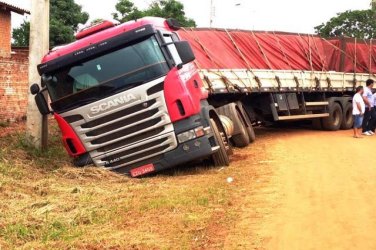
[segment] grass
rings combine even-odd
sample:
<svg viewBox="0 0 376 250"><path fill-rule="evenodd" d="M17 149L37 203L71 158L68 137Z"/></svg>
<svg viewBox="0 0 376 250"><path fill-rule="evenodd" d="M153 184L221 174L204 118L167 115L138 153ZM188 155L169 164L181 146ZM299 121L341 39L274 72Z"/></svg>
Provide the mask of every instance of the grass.
<svg viewBox="0 0 376 250"><path fill-rule="evenodd" d="M9 122L0 121L0 128L5 128L9 126Z"/></svg>
<svg viewBox="0 0 376 250"><path fill-rule="evenodd" d="M3 136L0 141L0 233L0 249L173 249L205 249L222 248L225 240L223 236L230 228L236 218L233 199L239 191L235 185L229 185L225 180L230 174L235 177L234 169L244 166L244 161L230 169L221 169L205 167L183 167L161 173L149 178L133 179L104 170L93 167L79 169L72 167L70 160L61 145L58 128L51 126L48 151L35 150L27 141L23 128ZM237 178L249 178L243 173L239 173Z"/></svg>

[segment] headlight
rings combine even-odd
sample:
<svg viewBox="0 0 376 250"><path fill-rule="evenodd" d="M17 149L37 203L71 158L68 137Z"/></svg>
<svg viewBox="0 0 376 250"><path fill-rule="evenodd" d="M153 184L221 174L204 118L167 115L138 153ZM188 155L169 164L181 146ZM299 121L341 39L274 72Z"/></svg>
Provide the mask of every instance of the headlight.
<svg viewBox="0 0 376 250"><path fill-rule="evenodd" d="M182 133L177 136L179 143L183 143L187 141L192 140L194 139L205 135L205 132L203 127L198 127L198 128L187 131Z"/></svg>
<svg viewBox="0 0 376 250"><path fill-rule="evenodd" d="M179 143L183 143L185 142L196 138L196 134L195 134L194 130L190 130L185 132L184 132L180 134L177 136Z"/></svg>

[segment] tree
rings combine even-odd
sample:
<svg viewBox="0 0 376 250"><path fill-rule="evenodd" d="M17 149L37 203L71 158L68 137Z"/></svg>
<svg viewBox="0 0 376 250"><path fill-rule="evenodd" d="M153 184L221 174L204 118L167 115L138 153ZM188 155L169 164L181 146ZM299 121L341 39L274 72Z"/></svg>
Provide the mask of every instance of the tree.
<svg viewBox="0 0 376 250"><path fill-rule="evenodd" d="M140 10L136 7L132 1L128 0L119 0L115 7L117 12L113 14L114 19L122 23L128 21L137 19L142 17L149 16L153 16L167 18L175 18L184 27L194 27L197 25L193 19L187 18L184 9L184 5L180 2L176 0L157 0L151 3L146 10Z"/></svg>
<svg viewBox="0 0 376 250"><path fill-rule="evenodd" d="M115 10L116 8L117 12L112 14L114 19L122 23L140 18L143 16L143 12L141 11L136 7L135 7L134 3L129 0L119 0L117 4L115 6Z"/></svg>
<svg viewBox="0 0 376 250"><path fill-rule="evenodd" d="M101 18L97 18L91 21L89 26L92 26L102 22L106 20L103 19Z"/></svg>
<svg viewBox="0 0 376 250"><path fill-rule="evenodd" d="M315 31L320 35L324 37L345 36L356 38L365 39L370 39L376 37L376 17L375 19L376 9L370 9L368 10L363 10L347 11L339 14L335 17L331 18L328 22L315 27Z"/></svg>
<svg viewBox="0 0 376 250"><path fill-rule="evenodd" d="M89 18L88 13L82 11L82 7L74 2L74 0L50 0L50 47L67 43L74 41L74 34L78 29L79 24L85 24ZM21 27L14 29L13 32L14 45L19 46L28 46L29 42L30 25L28 21L24 21Z"/></svg>
<svg viewBox="0 0 376 250"><path fill-rule="evenodd" d="M14 41L13 45L22 47L23 46L28 46L29 42L30 32L30 22L26 21L24 21L19 28L14 29L13 32L13 37Z"/></svg>

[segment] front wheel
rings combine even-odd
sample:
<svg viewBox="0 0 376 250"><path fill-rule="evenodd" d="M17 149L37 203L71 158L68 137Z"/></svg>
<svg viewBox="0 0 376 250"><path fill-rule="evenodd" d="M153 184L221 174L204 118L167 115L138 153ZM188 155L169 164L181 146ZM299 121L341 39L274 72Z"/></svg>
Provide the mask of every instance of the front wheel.
<svg viewBox="0 0 376 250"><path fill-rule="evenodd" d="M226 137L225 132L220 130L217 125L215 121L212 119L210 119L210 123L214 136L216 142L219 147L219 149L212 155L212 159L214 164L214 166L219 167L225 166L229 166L230 162L229 157L227 153L226 146Z"/></svg>

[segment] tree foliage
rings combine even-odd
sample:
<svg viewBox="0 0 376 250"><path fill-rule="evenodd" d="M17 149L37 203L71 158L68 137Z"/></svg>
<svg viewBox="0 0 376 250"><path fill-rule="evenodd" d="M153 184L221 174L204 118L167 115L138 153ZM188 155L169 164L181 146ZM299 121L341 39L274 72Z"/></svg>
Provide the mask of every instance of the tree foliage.
<svg viewBox="0 0 376 250"><path fill-rule="evenodd" d="M315 27L315 31L320 35L324 37L344 36L357 38L364 39L370 39L376 37L376 12L374 8L367 10L361 10L347 11L339 14L335 17L331 18L328 22Z"/></svg>
<svg viewBox="0 0 376 250"><path fill-rule="evenodd" d="M30 24L30 22L26 21L24 21L19 28L14 29L12 34L14 41L13 45L22 47L24 46L28 46L29 42Z"/></svg>
<svg viewBox="0 0 376 250"><path fill-rule="evenodd" d="M151 3L145 10L141 10L136 7L132 1L128 0L119 0L115 7L117 12L113 14L114 19L122 23L128 21L137 19L143 17L147 16L151 16L167 18L174 18L179 21L180 24L185 27L195 27L196 25L195 21L187 17L184 9L184 5L180 2L176 0L157 0Z"/></svg>
<svg viewBox="0 0 376 250"><path fill-rule="evenodd" d="M89 14L82 11L82 7L74 2L74 0L50 0L50 45L51 47L74 41L74 34L78 29L79 24L85 24L89 18ZM30 23L28 21L24 21L24 23L20 27L13 30L14 45L19 46L29 46Z"/></svg>

